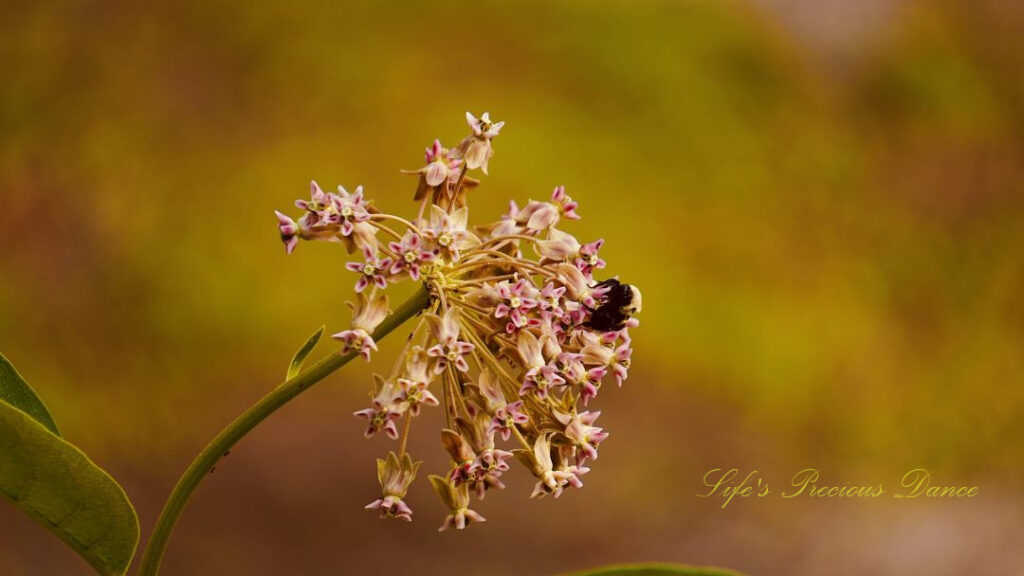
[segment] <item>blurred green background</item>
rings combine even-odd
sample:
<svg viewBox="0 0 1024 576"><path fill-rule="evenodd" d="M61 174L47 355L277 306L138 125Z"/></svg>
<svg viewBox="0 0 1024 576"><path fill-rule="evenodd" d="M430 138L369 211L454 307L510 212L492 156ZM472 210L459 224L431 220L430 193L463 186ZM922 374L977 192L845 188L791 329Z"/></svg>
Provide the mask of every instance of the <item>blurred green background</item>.
<svg viewBox="0 0 1024 576"><path fill-rule="evenodd" d="M412 215L414 181L397 170L418 168L433 137L451 145L464 135L466 109L506 121L488 177L471 199L473 223L493 221L509 200L543 199L559 183L580 203L583 220L568 228L582 239L606 238L607 271L643 288L645 302L630 381L596 401L612 434L584 489L556 501L527 501L532 482L520 472L478 508L490 521L461 534L435 534L444 512L424 481L410 492L416 523L386 523L361 508L377 494L374 459L390 447L386 440L362 440L362 424L349 414L365 404L371 367L354 364L297 400L243 442L199 490L171 542L165 574L546 574L603 562L655 560L722 565L760 575L1008 574L1024 565L1024 72L1024 8L1008 1L964 2L761 0L754 2L434 2L428 3L14 2L0 20L0 347L46 400L65 434L115 475L139 507L144 539L174 481L206 440L280 379L294 349L321 323L332 332L346 327L352 278L336 245L306 244L286 259L271 213L306 195L312 177L326 187L362 185L383 210ZM897 484L904 471L925 466L942 483L979 485L979 497L961 501L735 501L726 508L695 496L709 467L758 469L780 488L801 467L818 467L826 484ZM88 574L86 565L10 506L0 503L0 575ZM445 464L429 414L410 445L433 472ZM388 340L372 366L384 372L397 350Z"/></svg>

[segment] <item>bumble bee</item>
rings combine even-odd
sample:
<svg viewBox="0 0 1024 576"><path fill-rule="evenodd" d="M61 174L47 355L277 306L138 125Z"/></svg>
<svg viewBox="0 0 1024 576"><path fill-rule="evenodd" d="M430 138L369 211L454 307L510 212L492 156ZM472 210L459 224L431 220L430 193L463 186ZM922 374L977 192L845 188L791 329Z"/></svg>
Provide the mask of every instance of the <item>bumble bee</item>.
<svg viewBox="0 0 1024 576"><path fill-rule="evenodd" d="M606 293L598 300L599 304L597 308L587 308L591 315L589 319L584 323L585 327L604 332L621 330L632 315L641 311L642 303L641 293L635 286L623 283L613 278L598 283L594 288L607 288Z"/></svg>

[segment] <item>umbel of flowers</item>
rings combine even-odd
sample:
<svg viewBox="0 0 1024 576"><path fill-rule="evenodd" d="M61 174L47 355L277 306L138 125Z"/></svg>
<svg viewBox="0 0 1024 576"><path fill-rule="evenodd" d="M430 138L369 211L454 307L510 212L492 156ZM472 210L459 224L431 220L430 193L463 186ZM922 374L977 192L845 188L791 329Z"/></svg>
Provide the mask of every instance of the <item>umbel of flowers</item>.
<svg viewBox="0 0 1024 576"><path fill-rule="evenodd" d="M387 287L404 280L423 283L431 298L388 377L376 376L370 406L354 413L367 422L366 438L381 433L398 442L397 450L377 461L381 496L366 507L384 516L412 520L412 510L403 500L420 467L405 450L414 419L425 409L442 409L446 424L440 432L441 445L451 458L450 468L428 479L450 512L440 529L462 528L485 519L470 507L472 498L483 499L489 491L506 488L500 477L516 461L536 477L531 497L560 496L566 488L579 488L608 433L596 424L600 412L589 409L607 379L621 385L628 375L631 353L629 329L639 323L631 316L640 309L640 291L616 281L598 281L594 275L606 265L599 255L603 240L582 243L560 226L578 218L577 205L559 185L547 201L510 202L508 212L492 223L470 228L466 191L479 185L469 171L487 172L493 141L505 123L465 114L471 133L450 150L436 140L425 152L426 165L410 173L419 177L414 197L419 209L411 219L381 211L364 197L362 187L326 192L313 181L310 199L295 202L303 213L296 221L278 211L279 231L289 254L301 240L336 242L362 258L345 266L355 276L352 327L333 335L344 353L358 352L369 361L378 346L370 335L389 313Z"/></svg>

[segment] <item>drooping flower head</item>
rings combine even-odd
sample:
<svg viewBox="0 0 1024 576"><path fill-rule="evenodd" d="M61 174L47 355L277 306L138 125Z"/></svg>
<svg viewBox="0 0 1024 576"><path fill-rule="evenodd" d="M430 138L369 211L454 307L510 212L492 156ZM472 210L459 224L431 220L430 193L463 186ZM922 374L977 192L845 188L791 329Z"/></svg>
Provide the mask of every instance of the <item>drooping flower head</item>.
<svg viewBox="0 0 1024 576"><path fill-rule="evenodd" d="M378 479L382 489L382 497L367 505L365 509L378 510L382 518L394 517L407 521L412 521L412 511L403 500L407 493L409 486L415 478L422 462L413 462L410 456L406 453L400 458L393 452L389 452L387 459L377 459Z"/></svg>
<svg viewBox="0 0 1024 576"><path fill-rule="evenodd" d="M414 419L425 410L440 409L445 419L440 442L450 461L448 469L429 477L431 485L450 511L440 529L462 528L485 520L470 507L471 500L505 488L501 475L517 460L537 479L531 497L561 496L567 488L579 488L609 433L594 424L599 412L585 409L598 398L603 381L610 378L620 385L627 377L633 353L629 330L639 324L632 315L640 310L639 290L614 280L594 279L607 264L598 255L603 239L583 244L559 226L579 219L578 204L559 185L546 201L510 202L508 212L489 224L471 226L465 190L480 183L468 174L477 170L486 174L493 143L505 123L466 113L470 134L450 151L437 140L425 150L426 165L412 173L418 176L415 216L405 217L380 211L364 198L362 187L327 194L313 181L309 199L295 202L304 213L295 219L277 212L278 231L289 255L301 240L338 242L360 257L344 267L357 275L351 328L334 334L342 354L359 354L368 360L378 347L373 335L390 312L385 291L407 280L420 284L430 297L388 378L375 375L370 407L354 413L366 422L365 436L382 435L400 443L398 450L377 461L381 495L368 506L383 516L411 520L412 512L404 500L420 466L405 450Z"/></svg>
<svg viewBox="0 0 1024 576"><path fill-rule="evenodd" d="M364 292L360 291L357 294L357 302L353 304L349 303L353 317L350 329L332 335L333 338L343 343L342 354L355 350L368 361L370 360L370 352L378 349L376 343L371 334L389 313L387 295L379 294L371 298Z"/></svg>

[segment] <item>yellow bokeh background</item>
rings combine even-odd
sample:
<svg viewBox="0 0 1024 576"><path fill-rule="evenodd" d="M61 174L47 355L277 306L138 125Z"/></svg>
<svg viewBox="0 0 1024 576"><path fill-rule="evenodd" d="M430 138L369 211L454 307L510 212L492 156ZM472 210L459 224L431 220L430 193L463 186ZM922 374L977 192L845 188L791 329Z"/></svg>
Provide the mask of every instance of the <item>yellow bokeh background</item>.
<svg viewBox="0 0 1024 576"><path fill-rule="evenodd" d="M621 390L606 388L595 404L612 434L584 489L556 501L529 502L530 478L519 473L478 508L490 521L463 534L433 533L444 514L424 481L409 494L416 523L385 523L360 508L376 494L373 459L390 448L385 440L364 441L352 412L365 404L372 370L385 372L397 350L388 340L372 365L349 366L273 417L235 450L197 494L171 541L165 574L311 574L384 573L547 574L604 562L655 560L722 565L756 574L1004 574L1024 565L1024 386L1024 10L1007 2L816 2L793 0L719 3L645 0L634 2L183 3L23 2L5 8L0 31L0 347L45 399L65 434L120 480L139 509L145 537L176 478L208 438L280 379L294 349L322 323L332 332L345 328L353 278L337 245L305 244L287 258L277 238L273 209L289 211L314 177L326 188L361 185L382 210L411 216L414 180L398 171L417 168L434 137L452 145L466 133L465 110L506 121L485 181L470 197L472 222L493 222L511 200L543 199L560 183L580 204L581 221L565 227L583 241L604 237L608 272L644 289L631 378ZM736 500L728 506L697 497L704 471L717 467L759 470L781 488L795 471L812 465L831 482L897 485L904 471L924 466L942 483L980 486L975 499L943 501ZM87 574L87 566L5 503L0 506L0 575ZM434 473L445 466L434 418L416 424L411 448Z"/></svg>

